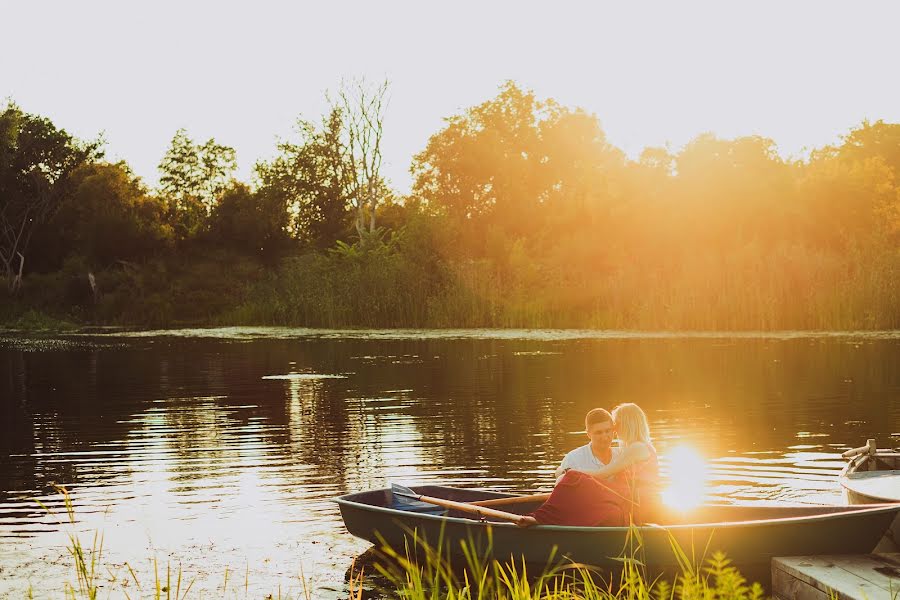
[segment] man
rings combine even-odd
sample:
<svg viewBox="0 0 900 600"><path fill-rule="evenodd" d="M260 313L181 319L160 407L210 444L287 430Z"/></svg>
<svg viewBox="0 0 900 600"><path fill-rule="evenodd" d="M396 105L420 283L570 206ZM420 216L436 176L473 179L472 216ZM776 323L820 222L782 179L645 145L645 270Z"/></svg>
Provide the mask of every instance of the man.
<svg viewBox="0 0 900 600"><path fill-rule="evenodd" d="M588 412L585 418L585 432L591 442L568 452L555 472L557 483L569 468L587 472L594 471L609 464L614 456L621 452L620 448L611 446L615 436L615 428L612 416L609 412L601 408L595 408Z"/></svg>
<svg viewBox="0 0 900 600"><path fill-rule="evenodd" d="M601 469L610 463L622 450L611 446L616 433L613 418L609 412L601 408L594 408L585 415L585 430L590 442L569 452L555 472L557 484L547 501L535 511L523 517L517 524L522 528L538 524L576 526L618 526L627 525L628 494L627 485L619 478L602 482L585 473Z"/></svg>

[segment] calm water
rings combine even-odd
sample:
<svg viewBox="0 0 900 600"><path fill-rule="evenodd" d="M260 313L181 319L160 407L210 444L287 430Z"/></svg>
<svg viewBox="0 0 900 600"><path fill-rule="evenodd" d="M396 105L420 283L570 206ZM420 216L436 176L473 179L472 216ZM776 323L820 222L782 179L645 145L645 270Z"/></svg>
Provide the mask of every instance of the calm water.
<svg viewBox="0 0 900 600"><path fill-rule="evenodd" d="M837 481L841 451L875 437L881 446L900 445L900 334L642 335L611 332L535 331L411 331L347 332L276 329L221 329L73 335L48 339L0 335L0 597L18 598L32 584L38 597L60 597L64 581L76 581L66 549L65 515L52 483L64 484L71 492L83 541L96 530L104 534L103 578L107 589L136 590L127 562L145 589L153 583L153 558L163 574L167 564L195 581L193 591L224 589L242 592L248 580L251 598L279 590L297 597L301 567L322 597L346 595L345 574L353 559L369 546L344 532L333 496L387 484L429 482L527 492L552 486L552 472L564 452L583 443L582 417L589 408L633 401L647 409L666 476L676 480L674 498L734 502L842 503ZM52 515L37 506L35 497L47 504Z"/></svg>

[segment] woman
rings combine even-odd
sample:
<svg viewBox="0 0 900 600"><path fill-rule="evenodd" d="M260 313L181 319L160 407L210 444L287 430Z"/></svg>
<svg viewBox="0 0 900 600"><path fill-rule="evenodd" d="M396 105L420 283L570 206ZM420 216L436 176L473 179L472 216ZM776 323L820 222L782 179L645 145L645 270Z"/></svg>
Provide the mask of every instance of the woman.
<svg viewBox="0 0 900 600"><path fill-rule="evenodd" d="M585 473L602 482L617 476L624 476L628 486L630 505L633 522L640 523L650 520L657 510L659 502L659 470L657 453L651 442L649 424L645 413L637 404L627 403L616 407L612 413L619 439L623 450L606 465Z"/></svg>
<svg viewBox="0 0 900 600"><path fill-rule="evenodd" d="M521 526L540 524L583 526L626 526L632 523L642 523L651 519L658 503L658 465L656 452L650 440L649 425L644 411L634 403L621 404L613 410L612 415L622 448L609 463L592 470L569 469L558 482L547 502L521 522Z"/></svg>

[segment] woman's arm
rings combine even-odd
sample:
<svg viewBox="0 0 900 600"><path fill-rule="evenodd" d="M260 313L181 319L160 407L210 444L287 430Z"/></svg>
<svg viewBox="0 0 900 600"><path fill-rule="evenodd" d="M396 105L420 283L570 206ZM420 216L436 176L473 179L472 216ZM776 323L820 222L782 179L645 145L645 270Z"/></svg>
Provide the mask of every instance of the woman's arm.
<svg viewBox="0 0 900 600"><path fill-rule="evenodd" d="M592 476L597 479L603 479L611 477L622 471L635 463L641 462L650 458L650 451L646 444L642 442L635 442L623 448L623 451L613 458L609 464L594 470L579 470Z"/></svg>

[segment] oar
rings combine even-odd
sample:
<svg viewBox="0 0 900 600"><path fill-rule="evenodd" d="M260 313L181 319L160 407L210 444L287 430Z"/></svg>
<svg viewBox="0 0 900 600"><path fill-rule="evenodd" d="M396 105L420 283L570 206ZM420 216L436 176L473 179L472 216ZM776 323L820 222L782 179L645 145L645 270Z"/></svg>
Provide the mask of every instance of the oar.
<svg viewBox="0 0 900 600"><path fill-rule="evenodd" d="M470 504L477 506L483 506L487 507L514 504L533 502L544 502L550 497L551 493L538 493L530 495L491 499L471 502Z"/></svg>
<svg viewBox="0 0 900 600"><path fill-rule="evenodd" d="M867 453L873 456L876 452L876 439L867 439L867 445L862 447L857 448L846 451L842 454L842 458L852 458L858 455L865 454Z"/></svg>
<svg viewBox="0 0 900 600"><path fill-rule="evenodd" d="M525 516L517 514L480 506L476 506L470 503L458 502L419 494L408 488L397 484L391 484L391 490L392 494L448 508L476 514L482 517L493 517L517 523L522 522Z"/></svg>

